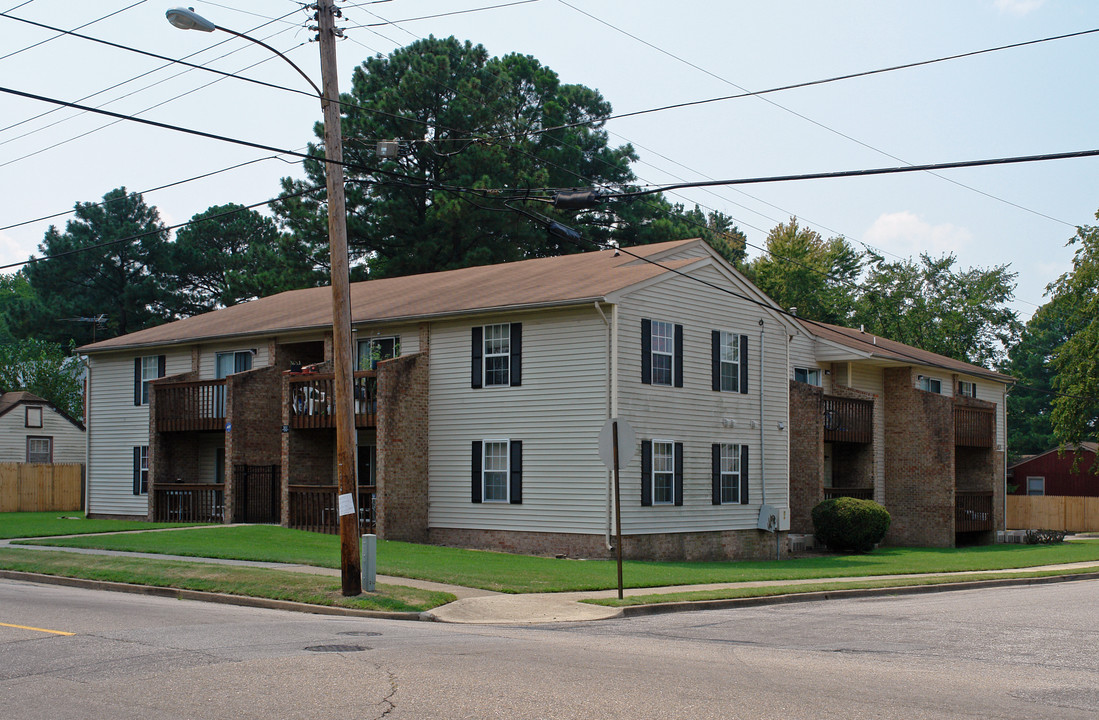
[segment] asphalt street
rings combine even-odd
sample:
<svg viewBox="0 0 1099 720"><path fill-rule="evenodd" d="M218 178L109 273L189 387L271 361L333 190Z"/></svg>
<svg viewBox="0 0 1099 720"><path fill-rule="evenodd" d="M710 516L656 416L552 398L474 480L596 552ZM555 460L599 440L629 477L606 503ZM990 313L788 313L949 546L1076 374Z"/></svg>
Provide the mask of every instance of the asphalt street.
<svg viewBox="0 0 1099 720"><path fill-rule="evenodd" d="M491 718L1095 718L1099 712L1099 581L718 610L582 623L523 626L479 626L319 616L0 580L0 718Z"/></svg>

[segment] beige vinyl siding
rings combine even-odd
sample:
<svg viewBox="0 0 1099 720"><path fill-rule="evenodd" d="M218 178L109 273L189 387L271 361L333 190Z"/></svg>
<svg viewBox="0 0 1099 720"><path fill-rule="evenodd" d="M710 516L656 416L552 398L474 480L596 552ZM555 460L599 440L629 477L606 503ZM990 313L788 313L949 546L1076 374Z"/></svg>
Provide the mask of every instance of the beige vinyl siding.
<svg viewBox="0 0 1099 720"><path fill-rule="evenodd" d="M434 323L431 328L429 377L430 445L429 525L433 527L599 534L606 528L607 471L597 455L597 436L607 416L607 327L593 306L584 308L495 315L466 320ZM471 389L471 328L476 325L522 322L522 386ZM523 444L522 505L471 502L472 466L472 441L489 439L521 440Z"/></svg>
<svg viewBox="0 0 1099 720"><path fill-rule="evenodd" d="M674 277L629 294L619 308L619 415L633 423L638 440L657 439L681 442L684 446L684 505L641 507L641 465L639 449L621 475L623 533L695 532L755 528L761 502L760 428L751 426L760 419L760 320L764 320L766 364L762 376L765 390L763 426L766 439L766 501L776 507L788 507L788 435L777 424L788 422L788 383L787 348L788 326L764 308L684 277ZM684 325L684 388L641 384L641 322L643 318ZM712 505L711 447L714 442L749 445L749 505ZM711 376L711 333L714 329L748 335L749 393L713 392ZM732 288L730 281L712 266L691 273L709 282ZM723 417L735 421L736 427L723 427Z"/></svg>
<svg viewBox="0 0 1099 720"><path fill-rule="evenodd" d="M98 514L145 515L148 510L147 495L133 495L133 447L150 443L148 405L134 406L134 360L136 353L119 354L95 355L90 358L88 442L90 447L87 471L88 513ZM166 376L188 372L192 369L190 347L166 350L143 349L141 355L166 354Z"/></svg>
<svg viewBox="0 0 1099 720"><path fill-rule="evenodd" d="M865 363L851 363L852 388L875 395L877 399L874 404L873 423L873 472L875 499L881 503L885 502L885 423L883 402L884 394L884 372L882 367Z"/></svg>
<svg viewBox="0 0 1099 720"><path fill-rule="evenodd" d="M964 375L960 375L956 377L955 383L959 380L976 383L976 397L981 400L996 403L995 422L995 449L1004 450L1006 446L1005 408L1006 402L1006 388L1004 384Z"/></svg>
<svg viewBox="0 0 1099 720"><path fill-rule="evenodd" d="M815 354L815 342L808 334L799 331L792 338L789 345L790 357L790 380L794 379L793 368L821 369L821 387L826 394L831 391L832 376L824 371L829 368L829 364L822 364L817 362Z"/></svg>
<svg viewBox="0 0 1099 720"><path fill-rule="evenodd" d="M268 366L270 362L269 351L269 341L265 338L251 338L227 343L205 344L200 347L199 374L199 380L211 380L216 378L216 358L219 353L236 352L255 350L256 352L252 360L252 370ZM191 370L188 361L188 366L184 372Z"/></svg>
<svg viewBox="0 0 1099 720"><path fill-rule="evenodd" d="M354 336L356 347L358 342L373 338L398 337L400 355L407 355L419 352L419 330L417 325L405 325L396 326L384 326L355 329Z"/></svg>
<svg viewBox="0 0 1099 720"><path fill-rule="evenodd" d="M52 463L85 463L84 433L50 406L35 404L30 405L42 408L42 428L26 428L26 403L16 406L0 417L0 462L26 463L27 436L52 438Z"/></svg>

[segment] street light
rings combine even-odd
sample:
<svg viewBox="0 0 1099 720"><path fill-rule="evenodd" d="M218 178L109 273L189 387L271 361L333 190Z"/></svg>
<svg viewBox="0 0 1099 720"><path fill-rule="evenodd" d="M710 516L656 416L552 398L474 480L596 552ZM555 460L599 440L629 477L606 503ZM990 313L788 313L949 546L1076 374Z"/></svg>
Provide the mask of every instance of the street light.
<svg viewBox="0 0 1099 720"><path fill-rule="evenodd" d="M341 571L343 596L361 595L362 587L358 521L354 500L356 493L355 431L352 394L353 374L348 260L341 127L335 46L335 0L317 0L317 10L323 91L295 64L279 51L254 38L214 24L188 8L172 8L165 13L167 18L174 27L209 32L220 30L260 45L282 58L310 83L320 98L324 117L326 181L330 246L330 264L333 310L334 399L337 442L337 471L340 499Z"/></svg>

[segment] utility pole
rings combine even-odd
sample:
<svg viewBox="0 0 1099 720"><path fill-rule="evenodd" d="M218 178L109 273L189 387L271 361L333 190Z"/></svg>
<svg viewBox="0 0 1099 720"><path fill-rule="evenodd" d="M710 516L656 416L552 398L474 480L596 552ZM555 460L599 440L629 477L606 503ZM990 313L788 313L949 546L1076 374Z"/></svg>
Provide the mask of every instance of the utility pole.
<svg viewBox="0 0 1099 720"><path fill-rule="evenodd" d="M353 374L349 274L340 108L335 44L336 36L335 18L338 11L333 0L317 0L317 15L323 92L321 96L325 133L326 180L330 253L330 266L333 312L333 347L337 472L339 497L342 595L356 596L362 593L360 546L357 506L356 443L353 407Z"/></svg>

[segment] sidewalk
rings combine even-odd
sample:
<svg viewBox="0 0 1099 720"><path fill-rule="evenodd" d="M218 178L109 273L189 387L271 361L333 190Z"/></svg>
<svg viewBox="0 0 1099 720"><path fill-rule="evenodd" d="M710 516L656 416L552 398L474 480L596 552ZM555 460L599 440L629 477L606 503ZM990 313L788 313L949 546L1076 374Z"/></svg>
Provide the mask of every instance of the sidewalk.
<svg viewBox="0 0 1099 720"><path fill-rule="evenodd" d="M852 593L869 596L899 593L899 587L779 596L651 606L635 606L626 609L587 604L580 600L617 598L617 589L579 592L510 594L401 577L377 575L378 584L402 585L451 593L458 597L456 601L420 614L421 619L464 624L526 624L591 621L632 615L740 605L789 602L791 598L810 600ZM708 584L624 589L625 597L738 588L789 586L826 583L841 584L877 580L983 575L1003 575L1022 572L1066 570L1077 570L1083 575L1099 579L1099 561L1014 569L902 575L866 576ZM18 545L19 549L48 550L92 554L272 568L280 570L338 576L339 569L284 563L233 560L92 549ZM982 582L981 587L993 584L1028 584L1040 579L1025 578ZM952 586L939 584L919 587L916 591L939 592ZM13 540L0 540L0 547L8 546ZM976 587L968 582L960 587Z"/></svg>

